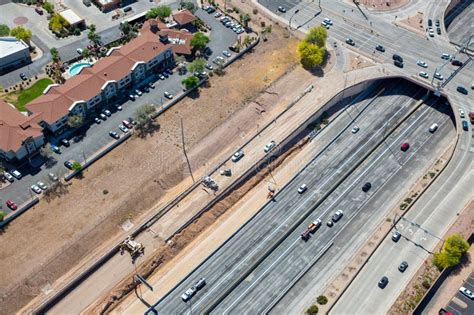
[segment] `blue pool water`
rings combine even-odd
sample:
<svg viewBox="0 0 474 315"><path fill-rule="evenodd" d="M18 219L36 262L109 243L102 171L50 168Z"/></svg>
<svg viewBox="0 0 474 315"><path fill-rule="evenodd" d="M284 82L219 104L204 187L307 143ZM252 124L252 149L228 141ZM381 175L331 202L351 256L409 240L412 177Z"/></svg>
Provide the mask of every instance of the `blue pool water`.
<svg viewBox="0 0 474 315"><path fill-rule="evenodd" d="M86 67L90 67L93 66L89 63L78 63L71 66L68 71L71 76L77 75L81 70L82 69Z"/></svg>

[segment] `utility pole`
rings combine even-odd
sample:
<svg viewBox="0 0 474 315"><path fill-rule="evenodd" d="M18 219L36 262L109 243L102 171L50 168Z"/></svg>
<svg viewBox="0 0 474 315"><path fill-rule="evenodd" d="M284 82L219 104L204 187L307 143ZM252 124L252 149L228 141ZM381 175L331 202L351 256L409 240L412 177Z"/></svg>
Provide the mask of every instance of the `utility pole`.
<svg viewBox="0 0 474 315"><path fill-rule="evenodd" d="M194 184L195 180L192 171L188 156L186 150L185 146L184 129L182 116L180 120L181 123L181 127L182 143L183 152L186 159L189 171L192 178Z"/></svg>

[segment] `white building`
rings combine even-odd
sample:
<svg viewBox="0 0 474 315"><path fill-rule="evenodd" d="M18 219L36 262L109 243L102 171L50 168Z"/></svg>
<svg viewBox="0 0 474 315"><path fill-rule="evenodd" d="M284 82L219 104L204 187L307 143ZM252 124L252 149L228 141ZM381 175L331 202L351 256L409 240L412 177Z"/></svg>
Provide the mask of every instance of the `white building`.
<svg viewBox="0 0 474 315"><path fill-rule="evenodd" d="M27 64L31 62L29 50L29 46L22 40L18 40L13 37L0 37L0 73L5 73Z"/></svg>

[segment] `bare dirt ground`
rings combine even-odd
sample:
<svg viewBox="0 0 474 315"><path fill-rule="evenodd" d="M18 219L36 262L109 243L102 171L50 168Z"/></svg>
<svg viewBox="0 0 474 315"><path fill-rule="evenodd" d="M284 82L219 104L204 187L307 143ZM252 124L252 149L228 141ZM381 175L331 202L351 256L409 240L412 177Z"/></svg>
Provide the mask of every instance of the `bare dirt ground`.
<svg viewBox="0 0 474 315"><path fill-rule="evenodd" d="M418 271L404 290L392 306L388 314L393 315L401 315L411 313L422 298L428 288L424 286L424 282L432 284L436 278L440 275L440 271L432 265L433 256L430 256L422 267ZM438 312L439 308L443 307L448 304L450 300L461 285L463 281L465 273L469 274L472 270L472 262L473 246L465 256L461 264L455 269L451 273L445 281L447 285L443 287L443 291L437 297L437 301L431 305L431 311L426 314L433 314ZM445 237L457 233L462 235L465 239L469 238L472 233L474 224L474 200L472 200L445 235ZM442 243L440 242L433 252L437 252L441 249Z"/></svg>
<svg viewBox="0 0 474 315"><path fill-rule="evenodd" d="M271 106L255 111L255 104L248 104L251 99L296 65L296 40L290 37L280 29L274 27L272 33L267 34L268 41L262 43L252 52L226 70L225 78L211 77L210 86L201 90L199 97L185 99L159 117L160 131L144 139L134 138L99 161L85 172L83 179L73 181L67 188L67 193L63 196L38 205L19 218L2 232L2 243L0 247L0 262L3 267L0 278L1 314L12 314L39 293L41 289L58 278L99 247L107 248L122 231L120 225L125 221L139 222L158 201L162 202L181 191L190 181L181 146L180 117L184 119L187 150L195 173L204 173L203 168L208 168L217 162L225 150L238 142L236 135L256 126L263 115L272 110ZM244 121L236 121L232 118L244 110ZM213 130L224 122L229 128L220 128L220 134L214 134ZM288 82L296 86L298 81Z"/></svg>
<svg viewBox="0 0 474 315"><path fill-rule="evenodd" d="M360 5L361 5L369 9L376 11L387 11L400 8L410 2L410 0L359 0Z"/></svg>
<svg viewBox="0 0 474 315"><path fill-rule="evenodd" d="M347 55L347 59L345 72L360 69L367 67L374 66L375 64L371 61L365 57L359 54L356 54L348 50Z"/></svg>
<svg viewBox="0 0 474 315"><path fill-rule="evenodd" d="M424 16L422 12L417 12L416 16L412 16L402 20L399 20L399 21L395 23L420 35L425 35L425 29L424 24L425 26L424 20Z"/></svg>

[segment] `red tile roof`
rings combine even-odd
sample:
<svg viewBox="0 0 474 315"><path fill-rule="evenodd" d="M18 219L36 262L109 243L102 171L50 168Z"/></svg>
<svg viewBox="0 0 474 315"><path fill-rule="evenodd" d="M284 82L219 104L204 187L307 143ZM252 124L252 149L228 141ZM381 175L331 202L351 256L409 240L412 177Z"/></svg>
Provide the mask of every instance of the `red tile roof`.
<svg viewBox="0 0 474 315"><path fill-rule="evenodd" d="M16 152L22 145L25 140L29 137L35 138L41 136L42 136L42 129L36 122L38 119L37 115L30 116L26 116L22 114L16 109L4 101L0 99L0 149L5 152L12 151Z"/></svg>
<svg viewBox="0 0 474 315"><path fill-rule="evenodd" d="M184 10L172 15L173 19L180 25L185 25L194 21L197 19L189 10Z"/></svg>

